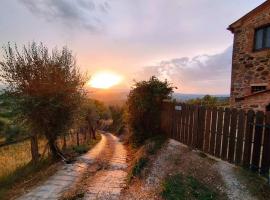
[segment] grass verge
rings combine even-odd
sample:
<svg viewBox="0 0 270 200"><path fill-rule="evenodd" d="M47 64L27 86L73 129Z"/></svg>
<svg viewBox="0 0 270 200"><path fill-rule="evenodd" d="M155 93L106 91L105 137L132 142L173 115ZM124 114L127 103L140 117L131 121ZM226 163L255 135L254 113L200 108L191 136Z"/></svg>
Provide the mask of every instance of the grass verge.
<svg viewBox="0 0 270 200"><path fill-rule="evenodd" d="M162 197L167 200L184 200L188 199L193 200L212 200L216 199L216 192L212 190L199 181L195 178L191 176L185 177L184 176L180 174L175 174L177 175L168 176L165 180L163 184L163 186Z"/></svg>
<svg viewBox="0 0 270 200"><path fill-rule="evenodd" d="M147 165L151 157L154 156L163 145L165 142L167 138L163 135L158 135L154 137L153 137L146 141L144 145L139 148L135 154L135 158L133 160L133 164L132 162L131 167L128 173L127 179L127 183L130 184L132 179L135 177L139 177L142 173L142 172Z"/></svg>
<svg viewBox="0 0 270 200"><path fill-rule="evenodd" d="M56 163L48 158L47 158L40 161L36 164L31 163L31 162L23 166L18 168L12 173L6 176L0 178L0 198L1 200L10 199L14 196L15 196L19 193L21 189L30 187L43 180L47 177L55 172L56 167Z"/></svg>
<svg viewBox="0 0 270 200"><path fill-rule="evenodd" d="M27 141L22 143L8 146L8 148L0 150L0 170L2 169L5 171L0 171L0 189L0 200L4 200L11 199L16 196L17 196L24 190L32 187L47 179L48 177L52 175L57 171L57 167L59 162L51 160L49 157L46 157L34 165L31 161L30 145L29 141ZM67 148L64 152L68 156L75 157L81 154L85 153L95 145L101 138L100 134L97 134L97 140L90 140L87 144L83 144L78 146L71 146ZM44 144L45 147L45 141Z"/></svg>

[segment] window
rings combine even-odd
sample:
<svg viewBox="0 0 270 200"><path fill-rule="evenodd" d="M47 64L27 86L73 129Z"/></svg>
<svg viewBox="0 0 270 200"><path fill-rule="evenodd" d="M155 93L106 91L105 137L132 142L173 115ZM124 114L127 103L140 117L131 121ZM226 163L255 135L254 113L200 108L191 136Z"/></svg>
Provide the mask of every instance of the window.
<svg viewBox="0 0 270 200"><path fill-rule="evenodd" d="M266 90L266 86L262 86L260 85L258 86L251 86L251 92L254 93Z"/></svg>
<svg viewBox="0 0 270 200"><path fill-rule="evenodd" d="M256 50L267 49L265 48L270 48L270 25L268 26L264 26L266 27L259 28L255 30L255 37L254 41L255 41L254 45L254 49Z"/></svg>

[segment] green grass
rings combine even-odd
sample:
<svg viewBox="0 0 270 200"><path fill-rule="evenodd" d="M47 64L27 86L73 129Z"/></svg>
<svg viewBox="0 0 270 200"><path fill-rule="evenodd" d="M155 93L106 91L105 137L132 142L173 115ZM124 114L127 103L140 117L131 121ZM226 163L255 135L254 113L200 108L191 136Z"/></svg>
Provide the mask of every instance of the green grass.
<svg viewBox="0 0 270 200"><path fill-rule="evenodd" d="M72 147L75 152L79 154L83 154L87 152L90 148L90 146L86 144L81 144L83 145L75 146Z"/></svg>
<svg viewBox="0 0 270 200"><path fill-rule="evenodd" d="M140 175L141 172L146 165L147 165L148 159L144 157L143 157L139 159L134 166L132 170L132 176L136 176Z"/></svg>
<svg viewBox="0 0 270 200"><path fill-rule="evenodd" d="M159 134L161 135L157 135L149 139L150 143L149 141L149 145L147 145L147 153L151 155L155 154L160 148L161 150L161 148L165 142L167 138L165 135L166 134Z"/></svg>
<svg viewBox="0 0 270 200"><path fill-rule="evenodd" d="M148 158L144 157L142 157L138 159L132 168L131 171L130 170L127 176L127 179L126 180L128 184L129 184L134 177L138 177L141 173L143 169L144 169L148 162Z"/></svg>
<svg viewBox="0 0 270 200"><path fill-rule="evenodd" d="M169 200L188 200L186 199L195 200L212 200L216 199L216 193L212 190L199 181L193 177L190 176L186 177L180 174L178 174L171 176L167 177L163 184L163 188L162 195L164 199Z"/></svg>

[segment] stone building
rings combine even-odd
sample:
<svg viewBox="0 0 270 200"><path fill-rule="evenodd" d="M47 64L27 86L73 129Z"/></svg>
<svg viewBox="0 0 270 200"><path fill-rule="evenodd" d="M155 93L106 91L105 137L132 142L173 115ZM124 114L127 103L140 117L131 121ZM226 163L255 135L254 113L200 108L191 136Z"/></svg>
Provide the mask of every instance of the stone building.
<svg viewBox="0 0 270 200"><path fill-rule="evenodd" d="M270 111L270 0L268 0L229 26L228 30L230 30L234 35L233 57L232 64L231 91L231 103L232 107L248 109L250 108L255 110Z"/></svg>

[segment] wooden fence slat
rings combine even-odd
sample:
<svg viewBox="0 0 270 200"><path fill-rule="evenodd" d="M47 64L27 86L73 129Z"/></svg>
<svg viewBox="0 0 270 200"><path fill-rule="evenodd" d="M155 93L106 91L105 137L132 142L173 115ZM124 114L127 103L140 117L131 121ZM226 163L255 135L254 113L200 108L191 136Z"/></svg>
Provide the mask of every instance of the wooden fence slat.
<svg viewBox="0 0 270 200"><path fill-rule="evenodd" d="M229 145L228 160L231 164L232 163L234 162L235 148L236 133L237 125L238 112L237 109L232 109L231 120L231 127L229 137Z"/></svg>
<svg viewBox="0 0 270 200"><path fill-rule="evenodd" d="M263 151L262 158L261 169L260 173L263 175L269 175L270 157L270 112L268 112L267 111L266 116L265 128L264 135Z"/></svg>
<svg viewBox="0 0 270 200"><path fill-rule="evenodd" d="M251 167L250 166L251 150L252 138L254 122L254 116L255 114L253 110L249 110L247 113L246 127L245 136L244 152L243 159L243 167L247 168Z"/></svg>
<svg viewBox="0 0 270 200"><path fill-rule="evenodd" d="M189 132L188 145L191 146L192 144L193 129L194 123L194 106L190 106L190 117Z"/></svg>
<svg viewBox="0 0 270 200"><path fill-rule="evenodd" d="M215 155L216 157L220 157L221 147L221 138L222 134L223 118L224 110L223 108L219 108L218 111L218 120L217 129L216 140Z"/></svg>
<svg viewBox="0 0 270 200"><path fill-rule="evenodd" d="M210 134L211 118L211 112L212 112L211 108L208 108L206 111L206 122L205 133L204 146L204 150L207 154L209 152Z"/></svg>
<svg viewBox="0 0 270 200"><path fill-rule="evenodd" d="M211 122L210 141L210 149L209 153L212 155L216 154L215 153L215 140L216 136L217 120L217 109L215 106L212 110Z"/></svg>
<svg viewBox="0 0 270 200"><path fill-rule="evenodd" d="M193 134L193 138L192 145L193 143L193 148L197 148L198 136L198 108L199 110L198 106L195 106L194 113L194 123Z"/></svg>
<svg viewBox="0 0 270 200"><path fill-rule="evenodd" d="M198 145L198 149L203 150L204 139L205 125L205 115L206 111L205 107L199 107L199 112L198 125L199 123L198 128L198 139L197 137L198 141L197 143Z"/></svg>
<svg viewBox="0 0 270 200"><path fill-rule="evenodd" d="M189 123L190 111L190 107L191 106L187 105L186 109L186 113L185 128L185 133L184 142L182 143L187 144L188 139L189 135Z"/></svg>
<svg viewBox="0 0 270 200"><path fill-rule="evenodd" d="M236 152L236 156L235 163L238 165L240 165L242 160L243 148L244 129L245 127L245 112L242 110L240 110L239 112L238 119L239 117L238 122L238 126L237 139Z"/></svg>
<svg viewBox="0 0 270 200"><path fill-rule="evenodd" d="M183 110L182 115L183 113L182 117L182 121L181 124L182 122L181 128L182 126L181 135L181 139L180 140L182 144L184 142L185 134L185 130L186 116L186 106L187 105L183 104L183 109L182 107Z"/></svg>
<svg viewBox="0 0 270 200"><path fill-rule="evenodd" d="M173 112L172 110L173 113L172 114L173 120L172 118L173 122L173 126L172 124L173 127L172 132L172 138L175 139L177 138L177 110L175 110L176 103L175 105L175 103L172 103L173 107Z"/></svg>
<svg viewBox="0 0 270 200"><path fill-rule="evenodd" d="M256 121L255 128L254 139L253 148L252 161L251 170L255 172L259 170L260 155L261 149L262 135L263 131L264 119L264 112L260 111L256 113Z"/></svg>
<svg viewBox="0 0 270 200"><path fill-rule="evenodd" d="M223 160L227 160L228 144L229 131L230 127L231 110L228 108L225 109L224 120L223 131L222 148L221 157Z"/></svg>
<svg viewBox="0 0 270 200"><path fill-rule="evenodd" d="M175 140L179 141L179 134L180 128L179 123L181 111L177 110L179 111L176 111L176 136Z"/></svg>

